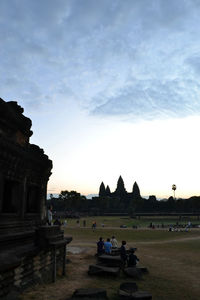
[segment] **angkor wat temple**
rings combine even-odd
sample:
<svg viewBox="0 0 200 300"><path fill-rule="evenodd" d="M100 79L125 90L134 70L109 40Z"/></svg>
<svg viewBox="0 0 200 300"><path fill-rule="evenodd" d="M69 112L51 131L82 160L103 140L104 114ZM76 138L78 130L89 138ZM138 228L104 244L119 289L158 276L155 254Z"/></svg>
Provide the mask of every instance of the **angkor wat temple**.
<svg viewBox="0 0 200 300"><path fill-rule="evenodd" d="M29 139L32 134L31 128L32 124L31 120L23 115L23 109L14 101L6 102L0 98L0 299L17 299L16 293L21 291L28 286L34 283L46 280L54 281L56 277L56 273L59 266L63 267L63 274L65 274L66 250L66 245L71 239L65 239L63 231L61 231L59 226L46 226L46 199L47 183L51 174L52 162L40 147L29 143Z"/></svg>
<svg viewBox="0 0 200 300"><path fill-rule="evenodd" d="M107 184L106 188L103 182L102 182L99 189L99 200L104 199L109 199L110 202L113 203L113 207L125 209L129 207L129 206L133 206L134 202L136 202L141 199L140 190L138 185L136 181L133 185L132 192L127 192L122 177L120 176L117 182L117 186L114 192L111 192L109 187Z"/></svg>

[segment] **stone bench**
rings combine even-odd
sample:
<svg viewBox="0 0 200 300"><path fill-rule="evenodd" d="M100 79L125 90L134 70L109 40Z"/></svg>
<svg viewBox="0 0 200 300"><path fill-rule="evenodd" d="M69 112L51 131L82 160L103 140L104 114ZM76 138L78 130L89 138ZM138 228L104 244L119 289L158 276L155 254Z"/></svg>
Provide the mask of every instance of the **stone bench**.
<svg viewBox="0 0 200 300"><path fill-rule="evenodd" d="M152 300L152 296L149 292L143 291L137 291L133 293L132 294L131 298L127 298L129 299L134 300Z"/></svg>
<svg viewBox="0 0 200 300"><path fill-rule="evenodd" d="M75 290L71 298L73 300L80 299L84 300L88 299L92 300L93 299L103 300L107 299L107 293L105 289L97 288L82 288Z"/></svg>
<svg viewBox="0 0 200 300"><path fill-rule="evenodd" d="M119 257L120 253L120 247L118 248L113 248L111 254L113 256L114 256L118 255ZM136 251L138 249L134 247L135 248L131 247L130 249L126 249L126 253L127 255L131 253L131 249L132 250Z"/></svg>
<svg viewBox="0 0 200 300"><path fill-rule="evenodd" d="M88 274L91 275L109 275L118 276L120 273L120 268L118 267L108 267L97 265L90 265L89 267Z"/></svg>
<svg viewBox="0 0 200 300"><path fill-rule="evenodd" d="M139 270L144 274L149 273L148 269L146 268L148 267L140 266L135 267Z"/></svg>
<svg viewBox="0 0 200 300"><path fill-rule="evenodd" d="M120 285L119 294L120 299L123 300L137 300L135 299L144 300L150 300L152 299L152 295L149 293L145 291L138 291L138 287L136 283L132 282L125 282Z"/></svg>
<svg viewBox="0 0 200 300"><path fill-rule="evenodd" d="M98 256L98 261L102 264L108 267L120 267L122 262L121 259L121 257L119 256L115 256L103 254L104 255Z"/></svg>
<svg viewBox="0 0 200 300"><path fill-rule="evenodd" d="M127 275L129 277L136 279L141 279L142 277L142 272L139 268L133 267L127 267L123 269L125 275Z"/></svg>
<svg viewBox="0 0 200 300"><path fill-rule="evenodd" d="M134 282L125 282L120 285L119 292L120 299L126 299L131 297L134 292L138 291L138 287L136 283Z"/></svg>

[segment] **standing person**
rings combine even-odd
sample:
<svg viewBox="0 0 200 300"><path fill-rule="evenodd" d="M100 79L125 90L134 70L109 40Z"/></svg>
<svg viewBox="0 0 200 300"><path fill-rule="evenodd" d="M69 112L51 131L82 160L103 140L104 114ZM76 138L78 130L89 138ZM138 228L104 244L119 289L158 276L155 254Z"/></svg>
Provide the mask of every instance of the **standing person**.
<svg viewBox="0 0 200 300"><path fill-rule="evenodd" d="M96 221L93 221L92 226L93 232L96 228Z"/></svg>
<svg viewBox="0 0 200 300"><path fill-rule="evenodd" d="M126 248L125 249L126 241L125 242L123 239L122 244L120 248L120 255L122 263L122 267L125 267L127 259Z"/></svg>
<svg viewBox="0 0 200 300"><path fill-rule="evenodd" d="M65 218L64 223L64 227L67 227L67 220Z"/></svg>
<svg viewBox="0 0 200 300"><path fill-rule="evenodd" d="M100 255L104 253L104 242L102 237L100 237L98 242L97 243L97 255Z"/></svg>
<svg viewBox="0 0 200 300"><path fill-rule="evenodd" d="M111 240L112 248L114 249L118 248L118 243L115 237L116 236L112 236Z"/></svg>
<svg viewBox="0 0 200 300"><path fill-rule="evenodd" d="M96 229L97 225L95 220L94 225L94 229Z"/></svg>
<svg viewBox="0 0 200 300"><path fill-rule="evenodd" d="M83 220L83 227L86 227L86 220Z"/></svg>
<svg viewBox="0 0 200 300"><path fill-rule="evenodd" d="M51 227L53 218L52 210L52 206L49 206L47 212L47 216L48 222L47 220L48 224L49 225L50 225Z"/></svg>
<svg viewBox="0 0 200 300"><path fill-rule="evenodd" d="M128 267L135 267L138 261L139 261L138 257L134 254L135 252L135 251L132 247L130 250L130 253L128 257Z"/></svg>
<svg viewBox="0 0 200 300"><path fill-rule="evenodd" d="M92 229L94 232L94 220L92 223Z"/></svg>
<svg viewBox="0 0 200 300"><path fill-rule="evenodd" d="M112 245L110 241L110 237L109 239L108 237L106 242L104 242L104 247L106 255L107 254L111 254L112 249Z"/></svg>
<svg viewBox="0 0 200 300"><path fill-rule="evenodd" d="M78 228L79 226L80 228L80 223L79 218L76 222Z"/></svg>

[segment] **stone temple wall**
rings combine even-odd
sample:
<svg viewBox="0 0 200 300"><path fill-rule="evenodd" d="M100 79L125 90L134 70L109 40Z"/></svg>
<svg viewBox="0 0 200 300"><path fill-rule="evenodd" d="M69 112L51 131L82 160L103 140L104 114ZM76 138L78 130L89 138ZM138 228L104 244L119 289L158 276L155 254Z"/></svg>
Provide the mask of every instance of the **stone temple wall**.
<svg viewBox="0 0 200 300"><path fill-rule="evenodd" d="M6 102L0 98L0 299L17 299L9 295L13 292L21 292L26 287L37 282L45 280L55 281L57 272L58 266L62 266L62 273L65 274L66 254L66 246L71 240L71 238L64 238L64 233L59 226L46 226L46 202L47 184L51 174L52 162L40 147L29 143L29 139L32 134L30 129L32 124L31 120L23 115L23 109L15 102Z"/></svg>
<svg viewBox="0 0 200 300"><path fill-rule="evenodd" d="M17 267L13 268L6 269L5 271L1 272L0 279L0 297L6 299L6 295L9 295L10 291L15 292L21 292L28 287L37 283L45 283L52 282L53 271L54 265L54 254L52 250L48 250L46 251L41 251L36 255L31 255L22 257L20 263ZM63 249L58 249L56 252L56 257L57 261L56 270L57 274L61 274L63 258Z"/></svg>

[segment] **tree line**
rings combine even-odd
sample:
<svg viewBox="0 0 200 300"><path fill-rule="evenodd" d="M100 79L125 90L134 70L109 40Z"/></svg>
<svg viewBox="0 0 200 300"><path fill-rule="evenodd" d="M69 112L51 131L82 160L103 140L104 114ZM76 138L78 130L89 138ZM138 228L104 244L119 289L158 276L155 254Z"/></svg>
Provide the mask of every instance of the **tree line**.
<svg viewBox="0 0 200 300"><path fill-rule="evenodd" d="M86 197L75 191L69 191L65 190L60 192L60 193L57 199L51 194L49 199L47 201L47 205L52 205L54 211L71 212L79 212L99 214L108 213L127 213L131 214L136 213L160 212L167 213L176 212L180 213L187 212L189 213L200 212L200 196L194 196L187 199L174 199L172 196L167 199L157 200L155 196L151 196L147 199L140 196L131 198L128 198L126 202L121 201L120 197L112 197L106 196L102 197L94 197L91 199L87 199Z"/></svg>

